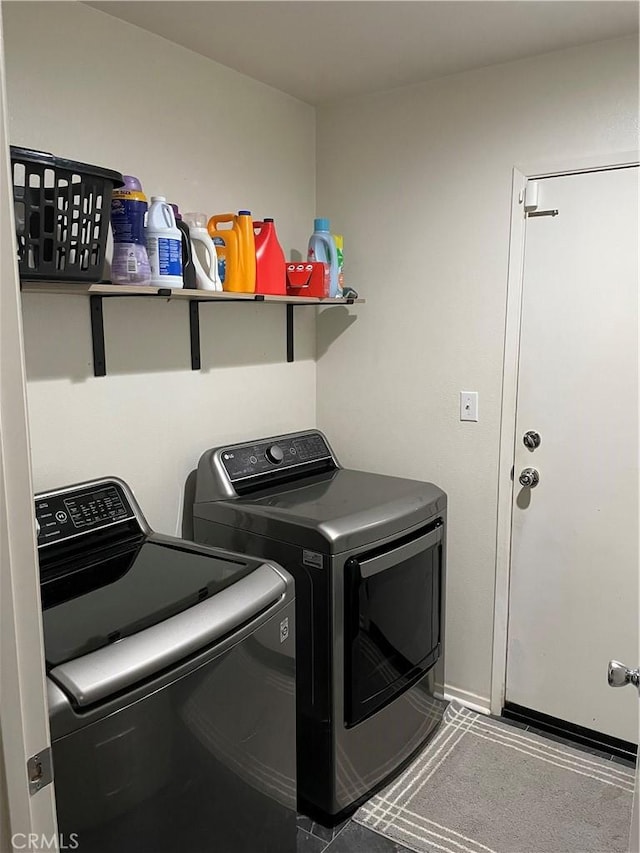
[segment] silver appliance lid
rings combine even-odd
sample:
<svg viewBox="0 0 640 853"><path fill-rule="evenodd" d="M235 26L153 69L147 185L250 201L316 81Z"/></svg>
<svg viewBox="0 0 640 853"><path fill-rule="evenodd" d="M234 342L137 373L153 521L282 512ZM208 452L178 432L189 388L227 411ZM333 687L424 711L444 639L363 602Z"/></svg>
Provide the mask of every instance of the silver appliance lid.
<svg viewBox="0 0 640 853"><path fill-rule="evenodd" d="M152 666L151 645L141 638L170 635L161 625L196 623L198 613L206 614L202 624L226 624L233 614L223 604L243 592L246 606L252 608L252 593L260 602L271 589L282 590L286 576L279 568L262 560L152 532L128 486L116 478L106 478L35 495L46 667L53 678L67 672L68 679L56 678L71 693L70 672L77 671L80 659L91 663L86 672L94 672L94 663L104 658L111 664L126 647L144 650L142 671ZM89 702L110 689L111 679L71 696L79 704ZM175 656L185 643L173 634L171 655ZM88 683L83 671L82 684Z"/></svg>
<svg viewBox="0 0 640 853"><path fill-rule="evenodd" d="M121 691L157 674L222 639L284 600L287 593L287 583L275 566L265 563L224 588L214 596L129 635L115 643L104 645L49 669L49 677L68 694L76 706L85 707L107 700Z"/></svg>
<svg viewBox="0 0 640 853"><path fill-rule="evenodd" d="M322 433L311 431L207 451L201 459L197 475L194 521L212 521L273 539L332 553L367 547L379 540L398 535L445 512L447 500L444 491L431 483L341 468ZM292 462L286 455L281 463L268 463L267 450L274 446L295 448L295 439L312 437L314 449L309 451L307 458ZM234 481L224 463L224 456L232 457L232 465L239 455L240 459L231 470L243 473ZM255 476L246 457L249 451L260 471ZM285 462L291 463L288 471L280 467Z"/></svg>

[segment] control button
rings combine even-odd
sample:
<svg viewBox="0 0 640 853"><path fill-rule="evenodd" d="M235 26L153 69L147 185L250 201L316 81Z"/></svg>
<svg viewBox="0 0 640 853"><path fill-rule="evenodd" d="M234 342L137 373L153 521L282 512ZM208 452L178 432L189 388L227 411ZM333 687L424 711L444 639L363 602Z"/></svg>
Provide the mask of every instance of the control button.
<svg viewBox="0 0 640 853"><path fill-rule="evenodd" d="M290 454L295 456L297 454L297 450L293 447L291 447L290 450Z"/></svg>
<svg viewBox="0 0 640 853"><path fill-rule="evenodd" d="M67 519L67 514L63 511L57 511L55 515L56 519L60 522L65 522Z"/></svg>
<svg viewBox="0 0 640 853"><path fill-rule="evenodd" d="M284 454L282 449L277 445L273 445L266 449L266 458L271 462L275 464L280 464L284 458Z"/></svg>
<svg viewBox="0 0 640 853"><path fill-rule="evenodd" d="M249 457L249 462L254 465L257 464L257 458L255 455L253 455Z"/></svg>

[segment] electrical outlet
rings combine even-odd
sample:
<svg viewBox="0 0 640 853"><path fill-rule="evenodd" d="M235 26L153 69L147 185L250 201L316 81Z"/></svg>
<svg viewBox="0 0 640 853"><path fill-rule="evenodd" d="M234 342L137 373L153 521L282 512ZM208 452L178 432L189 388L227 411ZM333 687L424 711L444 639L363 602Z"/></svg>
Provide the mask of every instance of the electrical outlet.
<svg viewBox="0 0 640 853"><path fill-rule="evenodd" d="M460 391L460 420L478 422L478 392L474 391Z"/></svg>

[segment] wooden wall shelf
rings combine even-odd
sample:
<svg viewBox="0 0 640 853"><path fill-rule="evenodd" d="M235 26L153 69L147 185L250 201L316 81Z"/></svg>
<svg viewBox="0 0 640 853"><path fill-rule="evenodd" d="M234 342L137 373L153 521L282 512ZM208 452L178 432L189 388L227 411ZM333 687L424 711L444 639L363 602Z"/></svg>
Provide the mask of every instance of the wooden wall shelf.
<svg viewBox="0 0 640 853"><path fill-rule="evenodd" d="M323 298L283 296L249 293L213 292L209 291L149 286L114 285L109 283L90 284L82 282L45 281L22 279L21 284L22 292L55 295L89 296L90 302L90 312L95 376L105 376L107 372L104 333L104 326L102 302L104 298L149 298L189 302L189 314L192 369L196 370L201 368L199 306L203 303L278 303L286 306L287 362L294 362L294 308L302 306L327 307L365 302L363 298Z"/></svg>

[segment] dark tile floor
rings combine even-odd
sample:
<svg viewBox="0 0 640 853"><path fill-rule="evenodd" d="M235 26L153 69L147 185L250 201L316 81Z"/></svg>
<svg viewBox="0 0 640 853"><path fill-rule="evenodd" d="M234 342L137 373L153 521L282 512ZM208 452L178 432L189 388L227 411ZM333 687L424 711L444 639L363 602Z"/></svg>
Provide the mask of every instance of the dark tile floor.
<svg viewBox="0 0 640 853"><path fill-rule="evenodd" d="M298 853L413 853L408 848L360 825L349 819L333 828L327 827L301 814L298 817L298 836L297 847ZM539 735L552 741L566 745L587 753L633 768L636 763L593 748L587 747L570 740L537 729L520 722L498 717L492 718L524 731Z"/></svg>
<svg viewBox="0 0 640 853"><path fill-rule="evenodd" d="M518 721L495 716L491 715L491 718L503 723L514 727L522 731L527 731L545 738L551 741L574 748L582 752L600 757L628 767L635 768L635 761L620 756L614 755L610 752L579 743L574 740L560 736L555 734Z"/></svg>
<svg viewBox="0 0 640 853"><path fill-rule="evenodd" d="M347 822L337 827L335 833L331 839L327 840L305 829L298 825L298 832L297 849L298 853L406 853L412 853L407 848L349 819ZM314 822L313 827L315 832L322 831L327 832L327 828Z"/></svg>

